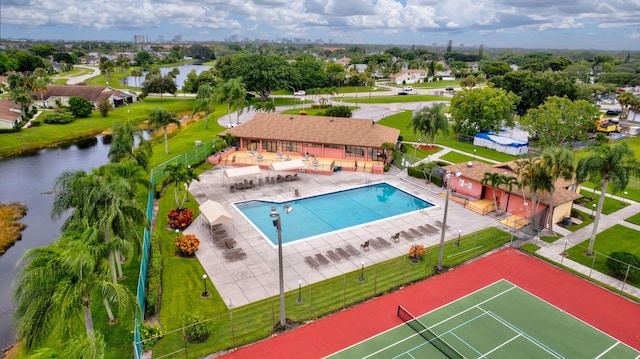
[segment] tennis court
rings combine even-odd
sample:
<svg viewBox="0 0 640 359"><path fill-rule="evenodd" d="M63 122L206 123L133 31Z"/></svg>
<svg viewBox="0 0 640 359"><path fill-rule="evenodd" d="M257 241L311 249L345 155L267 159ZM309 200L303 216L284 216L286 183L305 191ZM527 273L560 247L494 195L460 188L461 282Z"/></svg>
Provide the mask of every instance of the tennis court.
<svg viewBox="0 0 640 359"><path fill-rule="evenodd" d="M640 352L559 309L505 280L500 280L479 290L417 318L411 314L411 308L406 308L401 305L388 310L397 312L399 325L387 331L333 354L329 358L506 358L639 358Z"/></svg>

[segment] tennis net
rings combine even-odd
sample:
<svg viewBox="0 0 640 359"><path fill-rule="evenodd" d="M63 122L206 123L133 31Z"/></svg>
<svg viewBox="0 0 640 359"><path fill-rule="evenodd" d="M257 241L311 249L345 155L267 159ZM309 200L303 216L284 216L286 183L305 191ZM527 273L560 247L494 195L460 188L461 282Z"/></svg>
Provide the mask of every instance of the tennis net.
<svg viewBox="0 0 640 359"><path fill-rule="evenodd" d="M397 316L416 332L447 357L451 359L465 359L462 355L429 329L414 316L399 304L397 311Z"/></svg>

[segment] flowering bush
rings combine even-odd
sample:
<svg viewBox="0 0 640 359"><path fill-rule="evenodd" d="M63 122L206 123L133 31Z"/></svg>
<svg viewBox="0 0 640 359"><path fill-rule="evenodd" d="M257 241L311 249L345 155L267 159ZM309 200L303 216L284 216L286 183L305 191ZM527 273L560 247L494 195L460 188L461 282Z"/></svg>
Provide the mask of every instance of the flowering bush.
<svg viewBox="0 0 640 359"><path fill-rule="evenodd" d="M193 219L193 211L187 208L177 208L170 211L168 215L168 223L172 229L184 229L192 223Z"/></svg>
<svg viewBox="0 0 640 359"><path fill-rule="evenodd" d="M414 260L415 261L419 261L423 258L422 257L426 252L426 250L424 246L420 244L416 245L412 245L410 248L409 253L410 259Z"/></svg>
<svg viewBox="0 0 640 359"><path fill-rule="evenodd" d="M307 115L307 112L303 110L299 112L301 116L302 115Z"/></svg>
<svg viewBox="0 0 640 359"><path fill-rule="evenodd" d="M188 234L184 235L180 235L175 237L174 242L182 254L186 255L191 256L196 252L199 246L200 242L196 236L192 234Z"/></svg>
<svg viewBox="0 0 640 359"><path fill-rule="evenodd" d="M164 333L159 327L158 325L151 325L145 322L140 325L140 336L142 341L142 347L144 351L151 350L156 343L161 339Z"/></svg>

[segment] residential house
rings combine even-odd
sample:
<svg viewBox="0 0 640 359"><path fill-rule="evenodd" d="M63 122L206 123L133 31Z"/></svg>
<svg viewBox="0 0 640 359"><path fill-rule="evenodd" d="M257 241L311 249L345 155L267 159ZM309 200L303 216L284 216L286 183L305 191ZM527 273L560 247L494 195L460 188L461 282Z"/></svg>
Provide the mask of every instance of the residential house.
<svg viewBox="0 0 640 359"><path fill-rule="evenodd" d="M0 129L12 129L19 125L22 120L22 115L21 110L19 105L9 100L5 99L0 99Z"/></svg>
<svg viewBox="0 0 640 359"><path fill-rule="evenodd" d="M133 103L135 98L135 93L124 90L119 90L106 86L95 86L75 85L71 86L61 85L49 85L46 91L42 94L43 102L39 101L34 102L39 106L43 106L48 108L55 107L57 102L64 106L68 106L68 99L74 96L82 98L96 106L99 100L104 97L108 98L114 107L119 107L129 103Z"/></svg>
<svg viewBox="0 0 640 359"><path fill-rule="evenodd" d="M410 84L424 82L427 77L428 71L424 69L407 69L391 75L389 77L390 82L397 84Z"/></svg>

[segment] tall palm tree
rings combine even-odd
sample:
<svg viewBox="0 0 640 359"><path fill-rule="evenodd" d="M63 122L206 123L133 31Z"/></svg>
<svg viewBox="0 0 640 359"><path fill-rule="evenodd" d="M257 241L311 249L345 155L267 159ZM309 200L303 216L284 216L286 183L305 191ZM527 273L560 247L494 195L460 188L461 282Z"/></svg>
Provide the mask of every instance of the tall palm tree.
<svg viewBox="0 0 640 359"><path fill-rule="evenodd" d="M189 186L193 180L200 181L199 177L190 166L187 166L183 163L170 163L165 168L165 173L167 176L167 180L174 183L175 187L174 194L177 208L183 208L187 197ZM184 193L182 193L181 187L185 187Z"/></svg>
<svg viewBox="0 0 640 359"><path fill-rule="evenodd" d="M500 185L504 183L504 176L498 173L489 172L485 172L482 180L481 181L481 185L487 185L491 186L493 196L494 208L496 211L496 215L500 215L499 214L497 203L497 197L495 191Z"/></svg>
<svg viewBox="0 0 640 359"><path fill-rule="evenodd" d="M444 114L446 106L442 103L437 103L429 107L422 107L421 109L414 113L409 126L413 129L414 133L420 133L420 142L423 143L423 136L426 136L430 143L435 144L437 134L439 130L442 130L445 135L448 134L448 130L449 130L447 118Z"/></svg>
<svg viewBox="0 0 640 359"><path fill-rule="evenodd" d="M46 247L34 248L26 252L21 261L28 262L15 279L16 289L14 293L17 305L16 315L18 326L18 337L23 338L28 349L44 342L55 329L66 336L72 336L78 324L83 323L88 343L98 343L100 339L95 332L91 313L92 293L97 292L107 301L118 304L120 315L127 315L135 306L135 300L126 287L108 282L108 269L104 264L104 255L108 250L105 243L99 241L99 230L94 226L90 226L85 222L86 226L83 232L68 231L57 241Z"/></svg>
<svg viewBox="0 0 640 359"><path fill-rule="evenodd" d="M230 127L232 125L231 112L231 104L234 103L237 113L237 119L243 111L246 104L246 87L242 81L242 77L230 79L224 83L218 85L215 91L215 97L218 102L227 104L227 108Z"/></svg>
<svg viewBox="0 0 640 359"><path fill-rule="evenodd" d="M214 89L211 85L207 84L203 84L198 87L195 105L193 109L192 116L196 113L202 111L205 113L205 123L204 128L207 129L208 125L209 115L215 111L216 99L214 95Z"/></svg>
<svg viewBox="0 0 640 359"><path fill-rule="evenodd" d="M636 97L630 92L623 92L617 96L617 100L620 105L621 105L622 111L620 117L626 119L628 118L629 110L633 102L635 101Z"/></svg>
<svg viewBox="0 0 640 359"><path fill-rule="evenodd" d="M138 69L135 69L131 71L131 76L133 76L136 80L136 87L138 87L139 80L143 75L142 71Z"/></svg>
<svg viewBox="0 0 640 359"><path fill-rule="evenodd" d="M169 154L168 147L167 126L171 124L175 124L180 128L180 122L178 119L176 114L160 108L155 108L157 109L152 110L149 116L149 122L156 130L162 127L164 134L165 154Z"/></svg>
<svg viewBox="0 0 640 359"><path fill-rule="evenodd" d="M540 163L542 170L550 177L551 183L549 194L550 201L549 208L547 215L547 222L550 233L553 233L553 216L555 208L554 203L555 184L560 179L569 180L573 178L575 171L574 159L573 152L568 149L568 148L560 146L555 146L544 149Z"/></svg>
<svg viewBox="0 0 640 359"><path fill-rule="evenodd" d="M20 106L21 112L24 120L26 119L26 115L29 108L33 102L30 95L30 90L25 86L19 86L9 90L9 97L12 101Z"/></svg>
<svg viewBox="0 0 640 359"><path fill-rule="evenodd" d="M149 170L149 161L152 151L152 146L144 136L144 132L140 127L136 126L129 121L115 123L112 129L113 136L108 155L110 162L114 163L129 159L133 159L145 170ZM135 147L137 141L138 147Z"/></svg>
<svg viewBox="0 0 640 359"><path fill-rule="evenodd" d="M576 173L578 183L593 178L597 178L602 180L601 194L598 202L591 236L587 251L587 255L591 255L593 250L595 239L605 197L609 184L611 184L613 192L623 191L629 183L630 176L640 176L640 161L634 158L633 151L626 142L619 142L612 146L608 145L595 146L589 149L590 155L582 159L578 163Z"/></svg>
<svg viewBox="0 0 640 359"><path fill-rule="evenodd" d="M503 177L503 182L508 193L507 201L506 202L504 208L504 212L508 211L508 206L512 191L513 191L513 187L514 185L519 187L520 185L516 177L506 175L506 171Z"/></svg>
<svg viewBox="0 0 640 359"><path fill-rule="evenodd" d="M516 161L516 167L515 172L518 178L523 198L526 202L525 187L529 188L531 195L531 217L529 217L529 213L525 213L525 216L533 221L535 221L534 215L536 210L536 191L533 189L536 181L536 173L538 169L539 158L528 157L524 160Z"/></svg>

